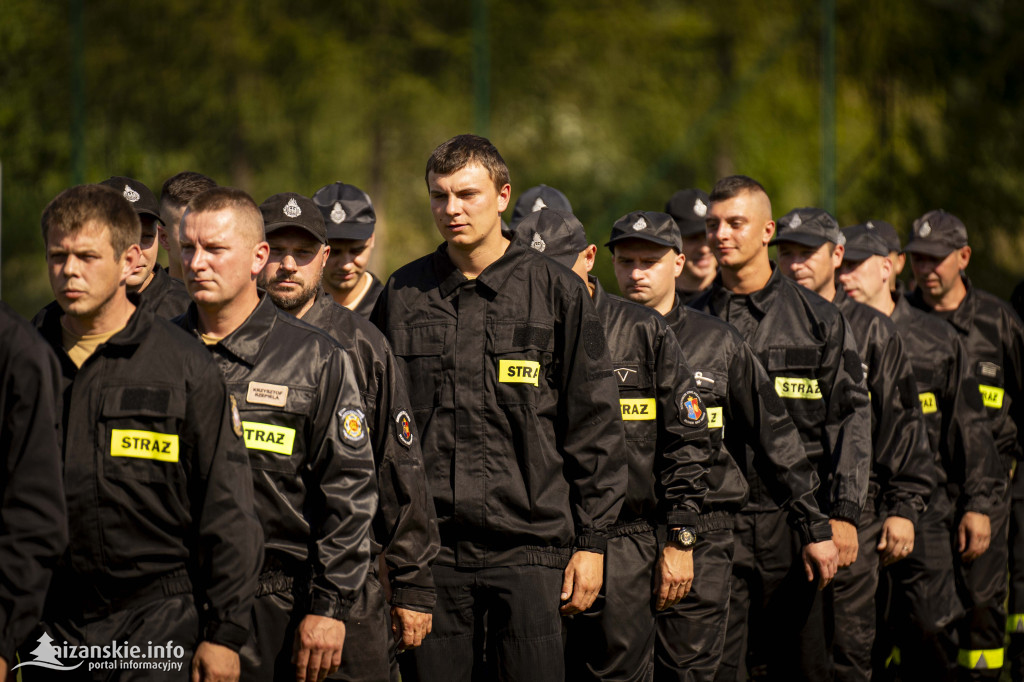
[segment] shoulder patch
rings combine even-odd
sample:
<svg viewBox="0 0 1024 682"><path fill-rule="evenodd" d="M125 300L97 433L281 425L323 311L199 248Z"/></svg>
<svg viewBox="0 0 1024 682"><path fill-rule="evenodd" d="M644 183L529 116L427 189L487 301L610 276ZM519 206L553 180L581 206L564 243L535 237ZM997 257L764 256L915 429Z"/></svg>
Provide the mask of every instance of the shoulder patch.
<svg viewBox="0 0 1024 682"><path fill-rule="evenodd" d="M707 413L703 402L697 393L692 390L686 390L680 400L680 420L684 425L692 427L698 427L705 426L707 422Z"/></svg>
<svg viewBox="0 0 1024 682"><path fill-rule="evenodd" d="M400 443L406 447L410 447L413 441L412 421L408 412L404 409L397 412L394 419L396 438Z"/></svg>
<svg viewBox="0 0 1024 682"><path fill-rule="evenodd" d="M365 440L366 434L365 419L364 414L360 409L351 408L340 411L342 437L351 444L360 444Z"/></svg>
<svg viewBox="0 0 1024 682"><path fill-rule="evenodd" d="M605 332L600 322L595 319L586 319L583 324L582 333L585 352L592 359L597 360L605 351L606 345Z"/></svg>

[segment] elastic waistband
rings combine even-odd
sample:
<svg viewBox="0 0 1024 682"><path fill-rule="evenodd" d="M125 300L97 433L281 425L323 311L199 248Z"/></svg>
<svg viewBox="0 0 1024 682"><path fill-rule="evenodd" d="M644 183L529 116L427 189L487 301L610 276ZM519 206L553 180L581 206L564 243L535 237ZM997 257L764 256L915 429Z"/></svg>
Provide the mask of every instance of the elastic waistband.
<svg viewBox="0 0 1024 682"><path fill-rule="evenodd" d="M104 618L116 612L134 608L173 596L192 593L192 585L186 569L183 568L160 576L130 581L119 581L116 588L107 589L91 586L84 589L79 586L69 588L75 591L74 595L65 594L65 603L55 603L56 607L63 610L72 605L77 607L82 616L90 620Z"/></svg>

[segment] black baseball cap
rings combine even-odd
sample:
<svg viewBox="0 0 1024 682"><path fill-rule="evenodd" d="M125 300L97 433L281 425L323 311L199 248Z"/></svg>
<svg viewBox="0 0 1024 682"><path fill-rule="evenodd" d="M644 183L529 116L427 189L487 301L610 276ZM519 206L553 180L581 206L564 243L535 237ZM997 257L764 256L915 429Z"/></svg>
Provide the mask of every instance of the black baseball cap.
<svg viewBox="0 0 1024 682"><path fill-rule="evenodd" d="M828 242L840 245L844 244L845 240L837 222L827 211L817 208L806 207L792 210L777 221L775 234L769 245L774 245L784 242L795 243L816 248Z"/></svg>
<svg viewBox="0 0 1024 682"><path fill-rule="evenodd" d="M705 217L710 205L709 195L700 189L684 189L675 192L666 204L665 210L676 222L683 237L706 233L706 226Z"/></svg>
<svg viewBox="0 0 1024 682"><path fill-rule="evenodd" d="M552 208L545 208L528 214L513 228L513 232L528 246L561 264L570 268L574 265L580 252L587 248L588 243L584 227L577 217L568 211Z"/></svg>
<svg viewBox="0 0 1024 682"><path fill-rule="evenodd" d="M539 184L524 191L517 200L514 207L511 222L513 228L528 215L544 208L558 209L572 215L572 207L567 197L561 191L543 184Z"/></svg>
<svg viewBox="0 0 1024 682"><path fill-rule="evenodd" d="M153 192L144 184L132 178L121 176L114 176L98 184L110 187L121 193L123 197L131 203L136 212L140 216L144 215L151 216L163 225L159 210L159 205Z"/></svg>
<svg viewBox="0 0 1024 682"><path fill-rule="evenodd" d="M265 234L269 234L278 229L286 227L298 227L306 231L323 244L327 242L327 234L322 216L316 205L308 198L292 192L274 194L265 200L260 206L265 228Z"/></svg>
<svg viewBox="0 0 1024 682"><path fill-rule="evenodd" d="M682 253L682 240L679 227L671 216L666 213L643 211L634 211L617 220L612 227L611 239L605 245L611 247L615 244L630 239L638 239L673 248L678 253Z"/></svg>
<svg viewBox="0 0 1024 682"><path fill-rule="evenodd" d="M882 220L872 219L867 221L864 225L871 226L882 239L890 252L902 252L901 240L894 226L888 222Z"/></svg>
<svg viewBox="0 0 1024 682"><path fill-rule="evenodd" d="M967 232L965 225L959 218L943 210L939 209L928 212L914 221L910 238L904 250L909 253L916 253L943 258L953 251L968 245Z"/></svg>
<svg viewBox="0 0 1024 682"><path fill-rule="evenodd" d="M845 246L844 259L857 262L866 260L872 256L888 256L890 250L881 231L873 221L843 228L842 233L846 240Z"/></svg>
<svg viewBox="0 0 1024 682"><path fill-rule="evenodd" d="M374 234L376 215L369 195L357 187L340 182L336 182L317 189L312 198L322 215L327 231L327 239L365 240Z"/></svg>

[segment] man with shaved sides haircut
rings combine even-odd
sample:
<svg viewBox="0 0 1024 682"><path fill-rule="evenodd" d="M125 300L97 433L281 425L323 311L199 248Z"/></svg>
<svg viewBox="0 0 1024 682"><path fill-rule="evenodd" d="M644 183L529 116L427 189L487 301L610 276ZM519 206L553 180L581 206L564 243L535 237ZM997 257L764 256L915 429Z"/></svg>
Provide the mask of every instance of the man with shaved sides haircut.
<svg viewBox="0 0 1024 682"><path fill-rule="evenodd" d="M386 333L406 374L439 525L441 548L432 570L438 594L431 635L412 654L419 680L515 679L565 680L560 613L574 615L590 607L602 586L607 529L618 517L626 486L623 432L604 332L585 285L573 273L535 252L500 226L511 192L508 169L497 149L486 138L462 134L437 146L427 163L425 178L435 225L445 242L434 252L399 269L387 283L371 319Z"/></svg>
<svg viewBox="0 0 1024 682"><path fill-rule="evenodd" d="M834 305L784 278L768 256L768 244L775 230L770 201L761 184L746 176L729 176L714 185L706 218L708 241L721 267L712 287L690 305L732 323L755 352L798 429L807 454L822 483L817 496L819 508L831 517L833 538L840 554L840 566L852 564L857 548L856 524L866 501L871 452L870 419L864 373L850 328ZM751 499L738 527L734 568L734 593L750 595L749 627L730 627L718 679L745 679L748 642L755 663L764 663L773 679L829 680L833 667L823 625L822 599L812 582L808 582L799 555L802 540L787 528L784 514L757 475L750 477Z"/></svg>
<svg viewBox="0 0 1024 682"><path fill-rule="evenodd" d="M139 259L139 218L122 193L101 185L83 185L64 191L45 208L42 221L50 280L56 299L36 317L38 328L59 358L63 396L63 468L71 545L56 569L39 633L73 646L109 645L122 640L146 650L148 643L173 641L192 655L192 680L239 680L239 650L248 636L262 537L253 506L253 490L238 417L216 365L184 332L127 296L126 287ZM152 680L152 671L121 669L112 680Z"/></svg>
<svg viewBox="0 0 1024 682"><path fill-rule="evenodd" d="M257 278L270 256L261 211L248 195L234 188L213 188L192 199L182 219L179 233L186 283L194 302L178 322L202 340L221 370L240 416L238 427L248 451L256 497L256 509L266 533L265 550L253 614L253 634L242 653L242 680L318 680L337 671L342 660L346 620L361 591L369 561L369 527L377 502L372 454L354 367L349 355L326 335L276 308L271 298L257 288ZM293 198L285 198L278 210L297 216L303 210Z"/></svg>
<svg viewBox="0 0 1024 682"><path fill-rule="evenodd" d="M200 193L217 186L216 182L203 174L191 171L184 171L168 179L162 186L160 201L160 215L162 223L159 233L160 244L168 254L168 274L175 279L183 280L180 249L178 238L178 231L181 218L189 201Z"/></svg>

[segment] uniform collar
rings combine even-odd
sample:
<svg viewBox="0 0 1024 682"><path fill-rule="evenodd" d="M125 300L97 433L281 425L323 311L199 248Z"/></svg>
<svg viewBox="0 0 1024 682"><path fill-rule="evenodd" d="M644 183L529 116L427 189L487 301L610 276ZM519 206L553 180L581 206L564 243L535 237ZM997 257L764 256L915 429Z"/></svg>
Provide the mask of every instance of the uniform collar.
<svg viewBox="0 0 1024 682"><path fill-rule="evenodd" d="M302 321L315 326L321 326L319 323L327 320L334 305L337 305L332 296L321 287L317 291L312 305L302 318Z"/></svg>
<svg viewBox="0 0 1024 682"><path fill-rule="evenodd" d="M141 343L153 322L153 313L143 305L137 293L128 294L129 299L136 307L123 329L115 334L102 345L106 346L134 347ZM53 301L43 309L42 316L38 329L55 349L63 349L62 327L60 320L64 313L57 301Z"/></svg>
<svg viewBox="0 0 1024 682"><path fill-rule="evenodd" d="M781 288L785 285L781 273L774 262L770 262L771 276L763 288L745 296L749 304L763 314L767 312ZM721 269L712 284L709 302L711 312L719 317L724 317L730 300L736 295L723 285Z"/></svg>
<svg viewBox="0 0 1024 682"><path fill-rule="evenodd" d="M952 311L938 314L951 324L962 334L968 334L973 325L976 309L976 296L971 282L965 273L960 275L966 289L966 295L958 307ZM924 299L919 286L907 298L910 304L928 312L936 312Z"/></svg>
<svg viewBox="0 0 1024 682"><path fill-rule="evenodd" d="M440 244L433 257L435 274L439 283L439 292L443 298L448 298L459 287L470 281L474 281L495 293L500 292L508 278L518 265L527 250L518 237L510 233L503 232L504 237L510 239L510 243L504 254L491 264L474 280L470 280L454 265L448 254L448 243Z"/></svg>
<svg viewBox="0 0 1024 682"><path fill-rule="evenodd" d="M223 348L249 365L255 367L263 346L276 321L279 311L262 289L259 293L259 303L242 324L227 336L220 340L216 345ZM199 336L198 325L198 314L195 302L189 305L185 318L187 329Z"/></svg>
<svg viewBox="0 0 1024 682"><path fill-rule="evenodd" d="M684 321L687 314L686 306L682 304L678 295L676 295L673 306L670 310L664 317L665 321L669 326L673 326Z"/></svg>

